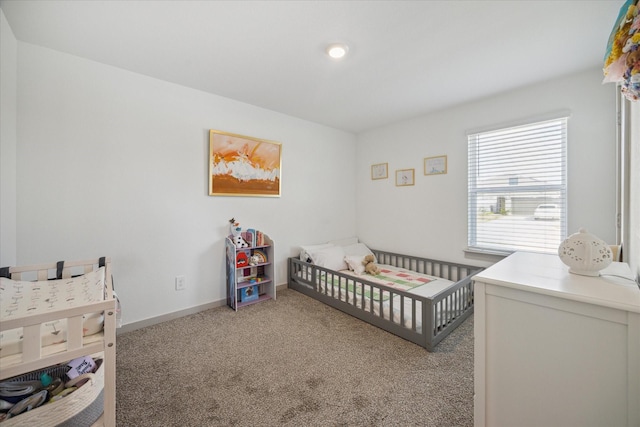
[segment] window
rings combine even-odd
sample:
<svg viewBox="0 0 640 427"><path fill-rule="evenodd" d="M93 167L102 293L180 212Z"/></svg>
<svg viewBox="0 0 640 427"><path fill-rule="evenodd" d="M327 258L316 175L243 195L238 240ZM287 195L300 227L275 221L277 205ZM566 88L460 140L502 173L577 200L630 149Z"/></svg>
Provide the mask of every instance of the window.
<svg viewBox="0 0 640 427"><path fill-rule="evenodd" d="M566 235L567 202L566 187L567 117L479 133L468 134L468 250L477 251L507 253L519 250L554 253Z"/></svg>

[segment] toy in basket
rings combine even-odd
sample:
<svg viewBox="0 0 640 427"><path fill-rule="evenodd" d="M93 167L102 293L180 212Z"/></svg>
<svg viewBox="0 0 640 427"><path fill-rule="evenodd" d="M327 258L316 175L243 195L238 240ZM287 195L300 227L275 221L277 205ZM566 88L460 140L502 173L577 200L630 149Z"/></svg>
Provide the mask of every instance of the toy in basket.
<svg viewBox="0 0 640 427"><path fill-rule="evenodd" d="M0 417L1 427L24 426L57 426L62 424L70 426L84 426L91 425L99 419L103 412L104 371L102 358L87 357L76 358L66 364L62 364L20 375L0 382L0 398L3 403L1 408Z"/></svg>

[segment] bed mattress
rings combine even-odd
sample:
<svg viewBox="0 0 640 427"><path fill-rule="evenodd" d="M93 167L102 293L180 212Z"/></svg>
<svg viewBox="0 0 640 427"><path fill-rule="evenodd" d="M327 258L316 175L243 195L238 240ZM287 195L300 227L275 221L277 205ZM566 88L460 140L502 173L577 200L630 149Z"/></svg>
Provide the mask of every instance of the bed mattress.
<svg viewBox="0 0 640 427"><path fill-rule="evenodd" d="M377 266L380 268L380 274L376 275L362 274L358 274L351 270L342 270L341 273L362 280L366 280L425 297L431 297L442 291L451 285L452 281L429 275L419 273L409 270L389 265L382 264Z"/></svg>

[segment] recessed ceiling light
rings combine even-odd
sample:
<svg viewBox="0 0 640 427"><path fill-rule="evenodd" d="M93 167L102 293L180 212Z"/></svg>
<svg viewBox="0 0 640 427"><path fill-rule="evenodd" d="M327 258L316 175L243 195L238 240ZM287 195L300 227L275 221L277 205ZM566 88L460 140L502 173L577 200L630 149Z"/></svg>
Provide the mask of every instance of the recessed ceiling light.
<svg viewBox="0 0 640 427"><path fill-rule="evenodd" d="M326 51L329 56L334 59L342 59L346 55L348 51L348 47L344 44L332 44L327 47Z"/></svg>

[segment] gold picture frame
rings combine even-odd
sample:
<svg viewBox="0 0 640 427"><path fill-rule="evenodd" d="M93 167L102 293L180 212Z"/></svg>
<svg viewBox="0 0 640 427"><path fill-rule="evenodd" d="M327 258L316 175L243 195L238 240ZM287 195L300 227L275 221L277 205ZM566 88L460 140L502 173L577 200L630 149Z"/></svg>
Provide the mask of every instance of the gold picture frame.
<svg viewBox="0 0 640 427"><path fill-rule="evenodd" d="M371 167L371 179L374 180L383 179L387 179L388 177L388 163L381 163L379 164L373 164Z"/></svg>
<svg viewBox="0 0 640 427"><path fill-rule="evenodd" d="M428 157L424 159L424 175L432 175L447 174L447 156L445 155L440 156Z"/></svg>
<svg viewBox="0 0 640 427"><path fill-rule="evenodd" d="M399 170L396 170L396 186L411 186L415 184L415 169L403 169Z"/></svg>
<svg viewBox="0 0 640 427"><path fill-rule="evenodd" d="M209 153L209 195L216 196L241 196L280 197L281 191L281 143L262 139L215 130L210 130Z"/></svg>

